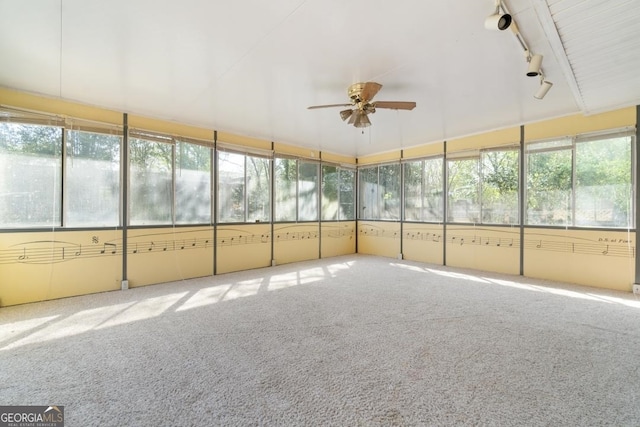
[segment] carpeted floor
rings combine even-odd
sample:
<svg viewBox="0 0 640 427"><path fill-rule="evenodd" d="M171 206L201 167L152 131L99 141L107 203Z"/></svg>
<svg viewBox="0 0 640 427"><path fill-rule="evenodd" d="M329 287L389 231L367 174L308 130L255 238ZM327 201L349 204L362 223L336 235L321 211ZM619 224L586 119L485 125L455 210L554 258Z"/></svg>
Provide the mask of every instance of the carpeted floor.
<svg viewBox="0 0 640 427"><path fill-rule="evenodd" d="M362 255L353 255L94 295L0 309L0 405L64 405L66 426L367 426L471 425L514 426L640 425L640 299L630 294Z"/></svg>

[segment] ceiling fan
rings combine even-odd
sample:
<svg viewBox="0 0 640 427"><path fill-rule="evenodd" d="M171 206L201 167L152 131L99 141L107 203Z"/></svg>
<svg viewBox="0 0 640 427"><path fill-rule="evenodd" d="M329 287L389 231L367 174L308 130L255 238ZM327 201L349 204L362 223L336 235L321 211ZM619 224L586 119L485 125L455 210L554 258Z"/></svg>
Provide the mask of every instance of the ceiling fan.
<svg viewBox="0 0 640 427"><path fill-rule="evenodd" d="M349 124L353 124L357 128L369 127L371 124L367 114L375 113L376 109L380 108L402 110L411 110L416 107L416 102L390 101L372 101L373 98L383 86L381 84L373 82L353 83L347 90L351 102L347 104L336 104L313 106L308 107L308 109L313 109L335 107L353 107L340 112L340 117Z"/></svg>

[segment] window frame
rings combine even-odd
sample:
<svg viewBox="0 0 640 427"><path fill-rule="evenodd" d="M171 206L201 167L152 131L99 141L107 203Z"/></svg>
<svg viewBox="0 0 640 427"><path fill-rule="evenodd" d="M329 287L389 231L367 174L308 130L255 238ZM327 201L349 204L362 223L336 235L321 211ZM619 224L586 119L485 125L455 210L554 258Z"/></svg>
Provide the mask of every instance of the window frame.
<svg viewBox="0 0 640 427"><path fill-rule="evenodd" d="M526 185L523 192L525 213L523 226L530 227L563 228L594 230L598 229L609 230L627 230L636 228L636 202L637 195L636 170L637 166L636 157L637 144L635 131L633 127L616 128L568 136L529 141L525 143L524 152L526 159L522 159L525 180L528 184L529 176L529 153L548 153L565 150L570 151L571 159L570 212L568 224L529 224L529 186ZM625 227L608 226L577 224L576 217L576 197L578 186L577 178L578 168L577 150L580 144L624 137L630 138L630 179L629 183L631 187L629 215L631 219L630 223ZM536 145L550 144L555 141L565 141L564 144L552 145L548 147L535 148Z"/></svg>

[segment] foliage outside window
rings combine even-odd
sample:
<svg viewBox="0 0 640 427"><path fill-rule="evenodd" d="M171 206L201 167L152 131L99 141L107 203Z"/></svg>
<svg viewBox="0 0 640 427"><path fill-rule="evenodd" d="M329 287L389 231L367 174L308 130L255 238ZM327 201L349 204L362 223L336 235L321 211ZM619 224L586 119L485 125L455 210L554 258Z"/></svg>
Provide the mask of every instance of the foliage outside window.
<svg viewBox="0 0 640 427"><path fill-rule="evenodd" d="M246 156L246 163L247 189L247 221L252 222L266 222L270 221L271 215L271 198L270 159L262 157Z"/></svg>
<svg viewBox="0 0 640 427"><path fill-rule="evenodd" d="M275 221L296 221L297 203L297 160L286 158L275 158Z"/></svg>
<svg viewBox="0 0 640 427"><path fill-rule="evenodd" d="M552 141L527 145L527 198L526 223L530 225L569 225L571 221L572 203L571 197L572 181L572 148L570 139Z"/></svg>
<svg viewBox="0 0 640 427"><path fill-rule="evenodd" d="M630 136L578 142L576 147L575 225L582 226L615 227L629 228L633 226L632 208L631 203L633 199L632 170L632 140Z"/></svg>
<svg viewBox="0 0 640 427"><path fill-rule="evenodd" d="M465 222L489 224L517 224L519 220L519 151L515 149L481 150L477 155L448 159L448 221L453 222Z"/></svg>
<svg viewBox="0 0 640 427"><path fill-rule="evenodd" d="M237 222L244 222L245 204L245 155L227 152L218 152L218 162L217 166L218 180L218 221L222 223Z"/></svg>
<svg viewBox="0 0 640 427"><path fill-rule="evenodd" d="M431 159L416 160L404 163L404 219L408 221L434 222L438 222L442 221L443 215L443 209L442 158L433 158Z"/></svg>
<svg viewBox="0 0 640 427"><path fill-rule="evenodd" d="M236 222L253 222L270 221L270 166L269 159L230 152L220 151L218 155L218 221L223 223Z"/></svg>
<svg viewBox="0 0 640 427"><path fill-rule="evenodd" d="M175 181L175 209L176 223L211 223L211 148L201 145L177 140L176 144Z"/></svg>
<svg viewBox="0 0 640 427"><path fill-rule="evenodd" d="M359 170L359 190L360 212L360 219L383 220L400 220L401 164L391 164L363 168Z"/></svg>
<svg viewBox="0 0 640 427"><path fill-rule="evenodd" d="M67 132L66 145L66 183L65 187L66 197L66 225L71 227L94 226L118 226L120 222L119 214L120 198L120 150L122 138L120 136L75 130L71 130Z"/></svg>
<svg viewBox="0 0 640 427"><path fill-rule="evenodd" d="M554 225L596 227L629 228L633 227L633 181L632 176L633 138L631 134L616 134L530 143L527 147L527 225Z"/></svg>
<svg viewBox="0 0 640 427"><path fill-rule="evenodd" d="M481 152L481 200L482 224L519 224L519 152L516 148L511 150L489 150Z"/></svg>
<svg viewBox="0 0 640 427"><path fill-rule="evenodd" d="M333 220L353 220L355 211L354 207L355 187L355 171L332 165L322 165L322 197L321 201L322 211L322 220L328 221Z"/></svg>
<svg viewBox="0 0 640 427"><path fill-rule="evenodd" d="M318 204L319 196L319 164L315 162L307 162L299 159L298 164L298 221L317 221L319 218L319 208Z"/></svg>
<svg viewBox="0 0 640 427"><path fill-rule="evenodd" d="M129 138L130 178L130 225L139 225L171 224L173 212L172 206L173 198L172 154L173 144L136 138Z"/></svg>
<svg viewBox="0 0 640 427"><path fill-rule="evenodd" d="M0 220L3 227L61 226L62 170L62 131L60 127L11 123L0 123Z"/></svg>
<svg viewBox="0 0 640 427"><path fill-rule="evenodd" d="M470 157L448 160L447 163L447 209L449 222L465 222L480 223L480 184L479 157Z"/></svg>
<svg viewBox="0 0 640 427"><path fill-rule="evenodd" d="M319 208L318 204L319 192L319 163L287 158L275 158L275 221L317 221L319 217Z"/></svg>

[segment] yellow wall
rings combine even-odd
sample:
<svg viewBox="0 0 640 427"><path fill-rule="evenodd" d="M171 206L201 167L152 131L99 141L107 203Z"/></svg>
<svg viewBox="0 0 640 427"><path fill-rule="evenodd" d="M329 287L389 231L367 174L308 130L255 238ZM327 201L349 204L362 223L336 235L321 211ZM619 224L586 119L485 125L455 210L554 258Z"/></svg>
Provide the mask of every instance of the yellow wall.
<svg viewBox="0 0 640 427"><path fill-rule="evenodd" d="M213 144L214 134L212 130L190 126L178 123L165 121L144 117L132 115L128 115L128 126L131 128L141 129L170 135L186 137L197 139L204 141L209 141Z"/></svg>
<svg viewBox="0 0 640 427"><path fill-rule="evenodd" d="M459 151L496 147L511 144L518 144L520 140L520 127L515 127L513 128L505 129L453 140L447 141L447 153L451 153Z"/></svg>
<svg viewBox="0 0 640 427"><path fill-rule="evenodd" d="M524 272L525 276L561 281L630 292L634 281L635 269L635 232L615 231L549 229L525 229L524 240Z"/></svg>
<svg viewBox="0 0 640 427"><path fill-rule="evenodd" d="M129 286L133 287L211 275L213 274L213 227L172 228L133 229L128 231L127 254L128 274Z"/></svg>
<svg viewBox="0 0 640 427"><path fill-rule="evenodd" d="M358 221L358 253L360 253L397 258L400 254L400 222L370 221Z"/></svg>
<svg viewBox="0 0 640 427"><path fill-rule="evenodd" d="M446 257L447 265L511 274L519 274L520 264L520 227L456 226L448 225L446 232Z"/></svg>
<svg viewBox="0 0 640 427"><path fill-rule="evenodd" d="M367 165L381 163L397 161L401 160L401 151L399 150L397 151L389 152L376 155L372 155L363 157L357 159L357 165Z"/></svg>
<svg viewBox="0 0 640 427"><path fill-rule="evenodd" d="M298 223L294 224L275 224L273 233L274 245L274 260L277 265L282 264L306 260L319 259L320 248L319 239L320 232L319 227L319 223Z"/></svg>
<svg viewBox="0 0 640 427"><path fill-rule="evenodd" d="M88 231L23 232L0 234L0 306L4 306L121 289L122 271L122 230L92 230Z"/></svg>
<svg viewBox="0 0 640 427"><path fill-rule="evenodd" d="M444 143L435 143L432 144L404 149L402 153L402 158L407 159L418 158L443 154L444 150Z"/></svg>
<svg viewBox="0 0 640 427"><path fill-rule="evenodd" d="M321 258L350 254L356 253L355 235L356 221L348 221L346 222L329 222L321 223Z"/></svg>
<svg viewBox="0 0 640 427"><path fill-rule="evenodd" d="M271 266L271 228L270 224L250 224L248 225L240 225L218 226L217 231L216 273L225 273L243 270Z"/></svg>
<svg viewBox="0 0 640 427"><path fill-rule="evenodd" d="M63 101L59 99L49 98L12 90L0 87L0 105L34 111L47 113L112 124L122 125L123 119L123 113L113 111L96 107Z"/></svg>
<svg viewBox="0 0 640 427"><path fill-rule="evenodd" d="M577 115L569 116L526 125L524 129L525 140L530 141L555 137L566 136L572 136L589 132L595 132L604 130L636 125L636 107L628 108L600 114L590 115L591 116Z"/></svg>
<svg viewBox="0 0 640 427"><path fill-rule="evenodd" d="M404 223L402 233L402 251L404 259L435 264L443 264L443 250L444 244L443 235L443 225L439 224Z"/></svg>

